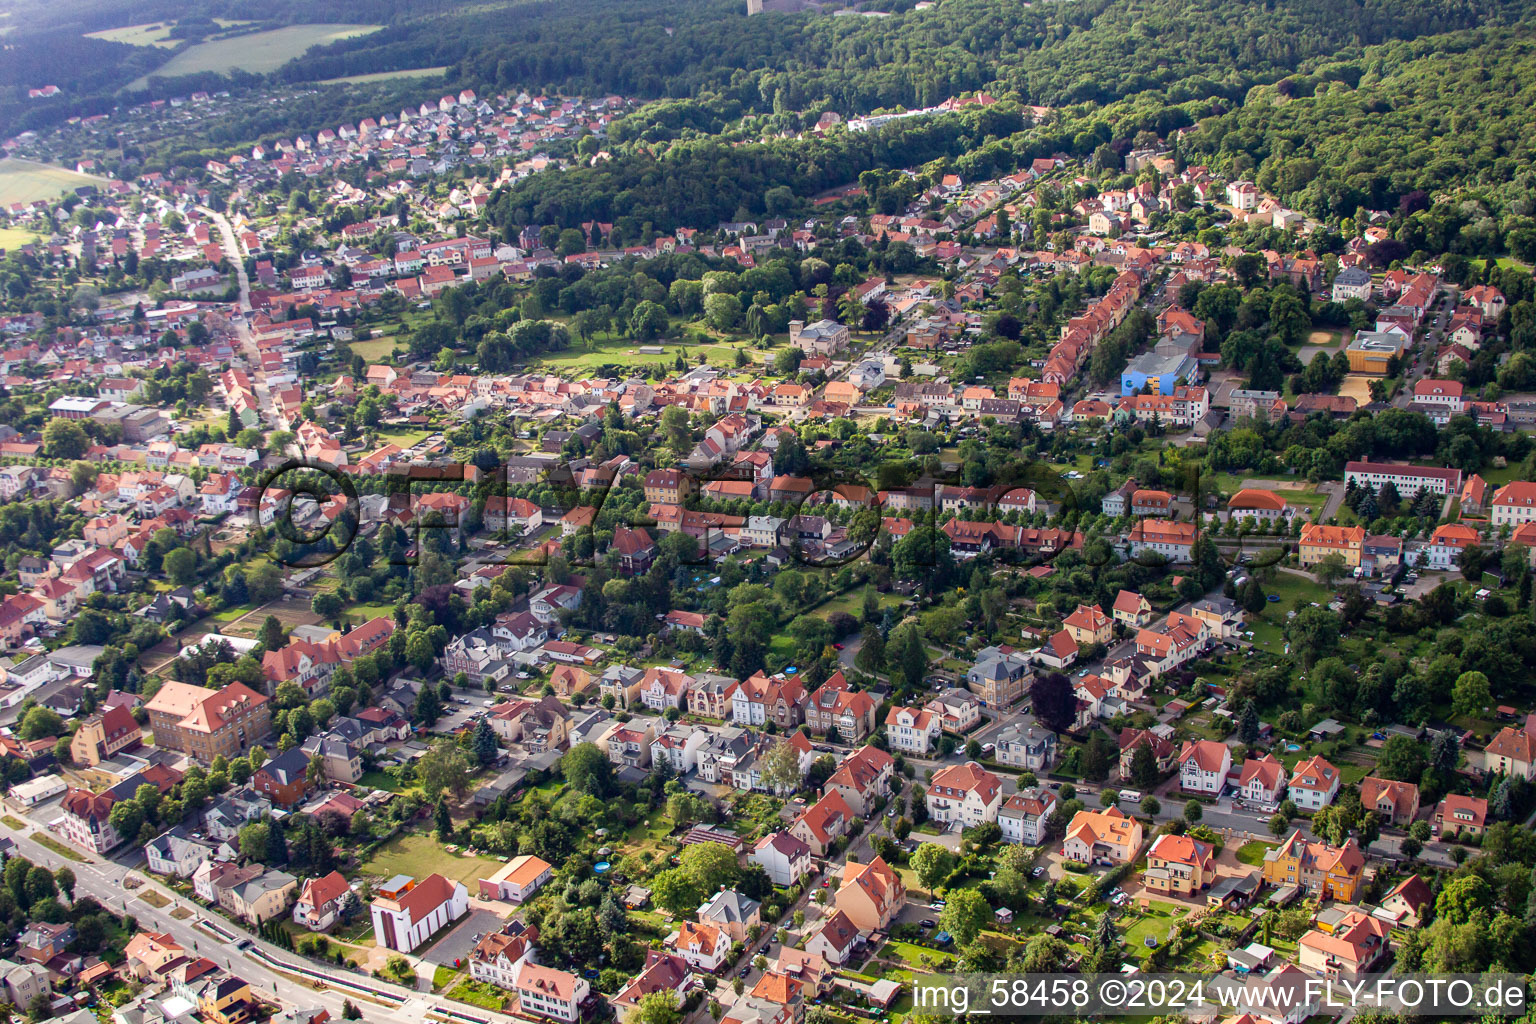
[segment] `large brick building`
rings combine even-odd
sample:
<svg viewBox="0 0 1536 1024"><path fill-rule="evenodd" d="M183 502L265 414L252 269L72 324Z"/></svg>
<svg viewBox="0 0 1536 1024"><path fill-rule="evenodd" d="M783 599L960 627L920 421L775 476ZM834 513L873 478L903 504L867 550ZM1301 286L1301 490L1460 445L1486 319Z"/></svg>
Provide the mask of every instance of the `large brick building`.
<svg viewBox="0 0 1536 1024"><path fill-rule="evenodd" d="M271 712L269 698L240 683L233 683L220 690L167 681L146 705L156 746L191 755L206 763L221 754L227 757L239 756L271 731Z"/></svg>

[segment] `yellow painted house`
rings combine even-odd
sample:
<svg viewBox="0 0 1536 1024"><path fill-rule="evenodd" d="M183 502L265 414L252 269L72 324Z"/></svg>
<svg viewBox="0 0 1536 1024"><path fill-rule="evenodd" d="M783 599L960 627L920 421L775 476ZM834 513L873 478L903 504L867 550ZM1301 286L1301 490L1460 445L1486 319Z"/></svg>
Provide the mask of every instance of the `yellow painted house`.
<svg viewBox="0 0 1536 1024"><path fill-rule="evenodd" d="M1277 886L1296 885L1318 899L1354 902L1361 891L1363 880L1364 858L1356 841L1352 837L1339 847L1305 839L1300 830L1295 830L1280 846L1266 854L1263 871L1266 883Z"/></svg>
<svg viewBox="0 0 1536 1024"><path fill-rule="evenodd" d="M1332 554L1340 554L1349 568L1357 568L1360 564L1366 533L1363 527L1344 527L1319 524L1308 524L1303 529L1299 544L1300 566L1306 567L1316 564Z"/></svg>

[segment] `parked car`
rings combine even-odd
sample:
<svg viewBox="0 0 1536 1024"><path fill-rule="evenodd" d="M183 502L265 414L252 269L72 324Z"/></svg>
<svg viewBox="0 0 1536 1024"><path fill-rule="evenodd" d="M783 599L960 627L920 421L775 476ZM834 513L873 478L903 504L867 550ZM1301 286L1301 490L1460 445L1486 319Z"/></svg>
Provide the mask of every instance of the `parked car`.
<svg viewBox="0 0 1536 1024"><path fill-rule="evenodd" d="M922 919L919 923L921 927L926 929L935 927L936 925L935 921L931 919Z"/></svg>

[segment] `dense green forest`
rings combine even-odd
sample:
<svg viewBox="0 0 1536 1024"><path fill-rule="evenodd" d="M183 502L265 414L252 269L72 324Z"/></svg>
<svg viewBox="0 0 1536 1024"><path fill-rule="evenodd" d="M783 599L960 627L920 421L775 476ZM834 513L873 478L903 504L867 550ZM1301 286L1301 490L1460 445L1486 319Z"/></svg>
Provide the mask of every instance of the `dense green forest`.
<svg viewBox="0 0 1536 1024"><path fill-rule="evenodd" d="M925 106L982 87L1015 94L1026 103L1052 105L1107 101L1155 89L1171 102L1216 96L1238 99L1256 82L1275 81L1308 60L1376 43L1474 26L1518 8L1502 0L1244 0L1087 0L1029 5L993 0L946 0L930 10L906 10L883 19L771 14L747 19L741 0L714 0L686 5L648 0L580 0L494 10L423 27L402 27L386 41L375 37L338 43L284 72L293 79L442 63L456 44L464 49L457 71L464 80L499 87L547 84L587 92L616 92L650 98L714 93L757 109L795 109L824 104L846 113L898 106Z"/></svg>
<svg viewBox="0 0 1536 1024"><path fill-rule="evenodd" d="M1362 60L1323 64L1314 74L1288 80L1278 88L1256 90L1243 107L1203 121L1180 141L1191 161L1208 158L1224 170L1255 174L1260 184L1319 217L1348 216L1358 207L1395 210L1401 198L1413 192L1475 186L1486 194L1487 209L1466 212L1471 221L1492 220L1477 230L1496 231L1500 215L1528 218L1536 201L1536 177L1531 168L1536 101L1536 36L1527 29L1481 29L1374 48ZM1434 251L1459 251L1449 240L1426 239L1421 247Z"/></svg>
<svg viewBox="0 0 1536 1024"><path fill-rule="evenodd" d="M253 19L266 26L325 20L384 24L383 31L322 47L276 71L274 79L294 83L363 73L448 64L453 82L481 88L553 88L568 92L617 93L649 99L705 96L762 111L825 106L847 113L932 103L983 87L1034 104L1103 103L1151 91L1170 103L1218 96L1237 102L1253 84L1277 81L1311 59L1355 56L1361 46L1471 27L1519 16L1518 0L1087 0L1028 6L1005 0L949 0L921 12L908 0L868 0L893 12L889 18L835 18L821 13L746 17L742 0L699 0L683 5L655 0L575 0L488 4L409 4L402 0L332 0L303 6L294 1L212 0L197 16ZM29 127L54 114L99 108L114 88L149 70L166 52L80 38L81 31L124 23L125 12L90 0L27 21L37 29L13 33L0 55L0 117L11 110ZM42 75L65 88L65 96L40 107L23 97ZM176 16L169 1L148 0L127 13L129 22ZM166 82L158 90L184 88L184 83Z"/></svg>

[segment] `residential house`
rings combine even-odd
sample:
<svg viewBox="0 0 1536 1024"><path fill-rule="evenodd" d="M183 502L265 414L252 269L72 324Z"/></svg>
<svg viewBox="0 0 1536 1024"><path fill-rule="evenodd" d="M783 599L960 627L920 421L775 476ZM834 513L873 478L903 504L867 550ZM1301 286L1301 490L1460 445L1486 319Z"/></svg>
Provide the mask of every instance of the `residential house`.
<svg viewBox="0 0 1536 1024"><path fill-rule="evenodd" d="M524 957L513 990L517 997L519 1011L524 1016L567 1022L571 1024L581 1019L583 1006L591 996L590 983L585 978L573 973L539 965Z"/></svg>
<svg viewBox="0 0 1536 1024"><path fill-rule="evenodd" d="M1266 883L1276 886L1296 885L1308 894L1322 900L1335 900L1346 903L1355 902L1362 888L1365 859L1353 836L1340 847L1306 839L1300 830L1295 830L1277 847L1266 852L1263 870Z"/></svg>
<svg viewBox="0 0 1536 1024"><path fill-rule="evenodd" d="M251 786L277 806L286 809L294 807L304 799L312 785L308 777L309 756L302 747L294 747L266 761L251 775Z"/></svg>
<svg viewBox="0 0 1536 1024"><path fill-rule="evenodd" d="M553 865L535 856L525 854L516 856L490 876L479 880L478 887L479 898L487 900L498 900L520 904L529 899L553 878Z"/></svg>
<svg viewBox="0 0 1536 1024"><path fill-rule="evenodd" d="M1353 976L1369 972L1387 954L1391 925L1362 910L1351 908L1329 933L1315 928L1302 936L1297 943L1297 962L1301 968L1324 977Z"/></svg>
<svg viewBox="0 0 1536 1024"><path fill-rule="evenodd" d="M1280 803L1286 790L1287 772L1283 764L1271 754L1266 753L1261 756L1250 755L1241 765L1238 783L1238 794L1242 800L1261 805L1271 805Z"/></svg>
<svg viewBox="0 0 1536 1024"><path fill-rule="evenodd" d="M665 946L697 969L712 973L717 971L725 964L731 945L729 937L720 929L712 925L683 920L678 929L664 940Z"/></svg>
<svg viewBox="0 0 1536 1024"><path fill-rule="evenodd" d="M1434 893L1418 874L1412 874L1397 884L1381 901L1381 908L1396 923L1409 928L1417 928L1424 920L1427 911L1435 901Z"/></svg>
<svg viewBox="0 0 1536 1024"><path fill-rule="evenodd" d="M942 768L933 775L926 792L926 805L930 819L947 826L969 827L996 820L1002 800L1002 779L972 761Z"/></svg>
<svg viewBox="0 0 1536 1024"><path fill-rule="evenodd" d="M846 914L839 910L828 915L805 942L805 953L822 959L828 964L843 966L849 962L861 938L860 930Z"/></svg>
<svg viewBox="0 0 1536 1024"><path fill-rule="evenodd" d="M1046 822L1057 806L1057 797L1049 790L1039 786L1019 791L1009 797L998 810L997 821L1002 831L1004 841L1033 846L1041 845L1046 839Z"/></svg>
<svg viewBox="0 0 1536 1024"><path fill-rule="evenodd" d="M966 687L986 706L1002 709L1008 707L1022 699L1026 689L1033 676L1028 655L1006 645L992 645L979 651L973 664L966 674Z"/></svg>
<svg viewBox="0 0 1536 1024"><path fill-rule="evenodd" d="M1147 853L1147 867L1143 876L1144 887L1149 891L1168 895L1191 896L1210 886L1216 877L1214 846L1185 835L1163 834L1155 839Z"/></svg>
<svg viewBox="0 0 1536 1024"><path fill-rule="evenodd" d="M1063 621L1063 627L1079 646L1087 646L1095 644L1108 644L1113 637L1113 620L1097 605L1079 605L1077 609Z"/></svg>
<svg viewBox="0 0 1536 1024"><path fill-rule="evenodd" d="M862 864L846 863L842 881L834 898L834 906L850 920L861 933L868 934L886 930L898 916L906 900L906 891L900 875L877 855L871 862Z"/></svg>
<svg viewBox="0 0 1536 1024"><path fill-rule="evenodd" d="M1363 809L1375 812L1382 823L1406 829L1417 817L1420 800L1419 789L1415 784L1369 776L1360 782L1360 798Z"/></svg>
<svg viewBox="0 0 1536 1024"><path fill-rule="evenodd" d="M1332 555L1338 554L1350 569L1360 566L1366 533L1362 526L1347 527L1308 523L1303 528L1299 543L1299 563L1304 568L1312 566Z"/></svg>
<svg viewBox="0 0 1536 1024"><path fill-rule="evenodd" d="M220 754L230 759L240 755L271 732L270 699L237 681L217 690L176 682L166 682L145 705L156 746L162 749L189 754L207 764Z"/></svg>
<svg viewBox="0 0 1536 1024"><path fill-rule="evenodd" d="M1488 803L1485 799L1457 794L1451 794L1444 797L1436 809L1434 819L1435 835L1444 837L1448 835L1481 836L1485 830L1488 816Z"/></svg>
<svg viewBox="0 0 1536 1024"><path fill-rule="evenodd" d="M1039 773L1048 772L1055 762L1057 753L1057 738L1055 733L1039 726L1032 720L1012 721L994 735L994 755L998 763L1023 770Z"/></svg>
<svg viewBox="0 0 1536 1024"><path fill-rule="evenodd" d="M1076 814L1067 827L1062 849L1065 857L1070 860L1089 864L1106 860L1115 863L1127 863L1134 859L1142 844L1143 832L1140 822L1128 816L1116 806L1104 811L1084 809Z"/></svg>
<svg viewBox="0 0 1536 1024"><path fill-rule="evenodd" d="M872 746L865 746L847 756L825 785L823 793L837 792L857 816L869 813L875 800L887 794L895 762L891 755Z"/></svg>
<svg viewBox="0 0 1536 1024"><path fill-rule="evenodd" d="M790 832L772 832L760 838L747 858L748 862L762 867L774 884L781 887L790 887L811 870L811 847Z"/></svg>
<svg viewBox="0 0 1536 1024"><path fill-rule="evenodd" d="M848 833L852 823L857 816L838 790L828 790L823 797L800 814L790 826L790 834L805 843L816 857L827 857L837 841Z"/></svg>
<svg viewBox="0 0 1536 1024"><path fill-rule="evenodd" d="M328 930L340 917L346 899L351 892L349 884L343 875L333 870L328 875L309 878L304 882L293 910L293 919L296 924L316 932Z"/></svg>
<svg viewBox="0 0 1536 1024"><path fill-rule="evenodd" d="M698 910L696 915L700 923L712 925L722 930L733 943L747 943L750 937L762 925L761 904L732 889L722 889L709 898Z"/></svg>
<svg viewBox="0 0 1536 1024"><path fill-rule="evenodd" d="M936 745L941 734L940 715L925 709L917 709L897 705L889 711L886 718L887 742L893 751L925 757Z"/></svg>
<svg viewBox="0 0 1536 1024"><path fill-rule="evenodd" d="M144 850L149 870L155 873L180 878L190 878L201 864L214 856L214 850L212 845L193 836L191 829L184 825L178 824L145 845Z"/></svg>
<svg viewBox="0 0 1536 1024"><path fill-rule="evenodd" d="M1185 793L1218 796L1222 793L1232 762L1230 748L1224 743L1206 740L1186 741L1178 756L1180 789Z"/></svg>
<svg viewBox="0 0 1536 1024"><path fill-rule="evenodd" d="M1338 769L1319 755L1297 764L1288 785L1288 798L1302 811L1315 811L1332 803L1338 792L1341 784L1341 777Z"/></svg>
<svg viewBox="0 0 1536 1024"><path fill-rule="evenodd" d="M141 728L128 708L119 705L92 714L83 719L71 739L70 748L71 759L76 766L95 766L123 751L135 749L141 742Z"/></svg>

